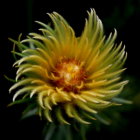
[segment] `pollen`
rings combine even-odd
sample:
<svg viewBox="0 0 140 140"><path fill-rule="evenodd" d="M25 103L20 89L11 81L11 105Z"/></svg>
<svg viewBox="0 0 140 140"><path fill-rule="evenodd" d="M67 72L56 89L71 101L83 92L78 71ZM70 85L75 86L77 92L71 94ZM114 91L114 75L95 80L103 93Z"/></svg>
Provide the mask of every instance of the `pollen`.
<svg viewBox="0 0 140 140"><path fill-rule="evenodd" d="M83 62L76 61L75 59L63 59L57 63L55 67L55 71L53 71L53 73L56 78L57 79L53 81L54 85L55 83L57 87L61 87L62 88L66 91L75 91L77 94L78 90L79 90L83 88L84 87L83 84L86 79L86 72L83 65Z"/></svg>

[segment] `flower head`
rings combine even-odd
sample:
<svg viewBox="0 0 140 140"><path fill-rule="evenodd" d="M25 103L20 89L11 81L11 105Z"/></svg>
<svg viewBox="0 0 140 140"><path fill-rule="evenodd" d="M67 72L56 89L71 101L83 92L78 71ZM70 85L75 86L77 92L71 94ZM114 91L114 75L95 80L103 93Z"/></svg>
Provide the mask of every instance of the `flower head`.
<svg viewBox="0 0 140 140"><path fill-rule="evenodd" d="M114 43L117 35L116 29L113 34L112 32L108 37L104 36L103 27L101 20L96 15L95 11L92 9L88 14L88 19L86 19L85 26L83 31L80 37L76 37L74 31L64 18L62 16L55 12L48 14L52 20L54 27L52 27L41 22L36 22L43 26L40 30L42 34L34 33L30 33L27 39L20 41L15 42L19 48L20 52L15 52L15 54L18 54L21 58L13 64L18 67L16 78L17 82L10 88L10 92L11 91L18 88L13 98L13 102L20 95L25 94L31 96L26 96L26 98L32 98L33 96L37 97L38 106L43 114L46 116L47 120L51 122L54 120L52 116L56 116L57 120L63 123L69 123L70 118L74 118L83 123L88 123L84 118L89 118L93 119L93 115L97 113L100 109L108 107L114 104L111 100L113 97L118 95L122 90L124 86L128 81L120 81L120 75L125 69L122 68L125 62L127 55L125 51L125 47L122 48L122 42L118 45Z"/></svg>

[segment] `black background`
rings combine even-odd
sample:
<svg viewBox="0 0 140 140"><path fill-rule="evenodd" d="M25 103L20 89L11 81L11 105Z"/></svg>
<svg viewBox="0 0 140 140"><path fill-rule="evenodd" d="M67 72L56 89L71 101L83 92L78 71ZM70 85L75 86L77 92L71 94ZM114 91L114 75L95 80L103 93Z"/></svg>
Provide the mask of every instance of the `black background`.
<svg viewBox="0 0 140 140"><path fill-rule="evenodd" d="M118 35L117 42L122 41L126 45L126 49L128 53L128 58L126 64L127 69L126 73L135 77L139 80L140 74L140 52L139 54L140 40L140 0L92 0L88 0L81 2L66 1L62 2L58 1L38 0L22 0L16 1L8 0L0 3L0 140L14 139L15 140L26 140L30 139L39 140L40 138L42 127L42 122L40 122L38 117L33 117L29 119L22 122L19 121L20 116L22 111L21 107L16 107L7 108L7 104L9 104L12 100L12 95L9 95L8 90L12 83L6 80L3 75L6 75L14 78L15 74L15 69L11 67L14 62L11 52L12 48L12 43L8 40L8 36L12 38L17 39L19 34L22 33L24 38L28 33L32 31L36 31L39 27L34 21L38 20L48 24L50 20L46 14L46 13L55 11L61 14L70 24L74 29L77 36L80 35L84 26L85 19L87 15L86 11L93 7L104 24L105 32L108 35L115 27L118 31ZM105 139L126 139L130 138L136 139L140 132L139 110L135 110L125 114L128 115L129 121L125 128L117 131L112 134L111 132L104 129L99 133L94 134L95 138L90 132L89 136L89 140L96 139L100 140ZM57 7L64 7L62 8L55 8Z"/></svg>

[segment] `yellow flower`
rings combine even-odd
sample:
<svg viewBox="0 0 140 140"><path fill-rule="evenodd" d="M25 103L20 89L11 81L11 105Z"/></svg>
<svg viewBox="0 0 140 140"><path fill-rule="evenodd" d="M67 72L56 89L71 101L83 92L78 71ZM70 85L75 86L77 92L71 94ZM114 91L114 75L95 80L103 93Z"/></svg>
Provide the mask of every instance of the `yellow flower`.
<svg viewBox="0 0 140 140"><path fill-rule="evenodd" d="M17 45L19 47L20 53L16 52L15 53L22 57L14 63L18 68L16 78L17 82L10 88L10 92L15 89L18 88L13 98L13 102L20 95L24 94L30 95L30 99L34 96L37 97L37 102L42 114L46 117L49 122L53 121L55 117L60 122L69 124L69 121L73 118L83 123L90 123L84 119L94 119L94 115L101 109L108 107L114 104L111 100L113 97L118 95L122 90L124 86L128 81L120 81L120 75L125 69L122 68L124 64L127 57L127 53L125 51L125 47L122 48L122 42L118 45L114 43L117 35L116 29L113 34L112 32L108 37L104 36L103 26L101 21L98 17L93 9L88 13L88 19L86 19L85 26L83 31L80 37L76 37L74 31L64 18L56 12L47 15L49 15L53 22L54 28L41 22L37 22L45 28L38 29L42 32L42 34L34 33L30 33L26 40L18 41L14 41Z"/></svg>

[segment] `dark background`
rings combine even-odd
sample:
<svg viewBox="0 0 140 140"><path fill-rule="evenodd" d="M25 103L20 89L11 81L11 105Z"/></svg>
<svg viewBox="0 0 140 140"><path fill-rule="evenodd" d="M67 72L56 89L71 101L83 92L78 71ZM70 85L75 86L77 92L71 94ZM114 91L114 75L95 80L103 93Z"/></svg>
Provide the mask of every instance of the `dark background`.
<svg viewBox="0 0 140 140"><path fill-rule="evenodd" d="M140 114L139 116L140 108L140 94L139 96L140 91L139 86L140 82L139 77L140 79L140 55L139 51L140 45L140 0L87 0L82 2L78 2L66 1L60 3L60 1L54 2L56 1L40 0L22 0L16 1L12 0L8 0L0 3L0 140L14 139L15 140L27 140L29 139L40 140L41 133L43 124L38 117L32 117L28 119L21 122L20 118L23 108L19 106L8 108L7 106L12 100L12 95L9 95L8 90L12 84L12 83L6 80L3 75L6 75L12 78L16 77L15 76L15 69L11 67L14 62L11 52L12 48L12 43L7 39L10 37L17 40L19 34L23 33L24 39L28 33L33 31L36 32L39 27L34 21L38 20L46 23L51 22L46 13L55 11L61 14L69 23L73 27L75 31L77 36L79 36L83 30L85 19L87 15L86 11L91 8L95 8L97 14L100 18L104 24L105 32L108 35L115 27L118 32L117 42L123 41L126 46L126 50L128 53L128 58L126 64L127 70L125 73L127 76L132 78L133 83L129 85L133 89L132 94L134 94L131 99L135 101L134 102L133 108L126 112L122 113L124 120L119 122L120 127L112 130L111 126L102 126L100 132L90 130L88 133L88 140L96 139L100 140L105 139L128 139L130 138L135 139L139 137L140 129ZM124 125L123 122L126 119L127 121ZM62 8L55 8L58 7L64 7Z"/></svg>

